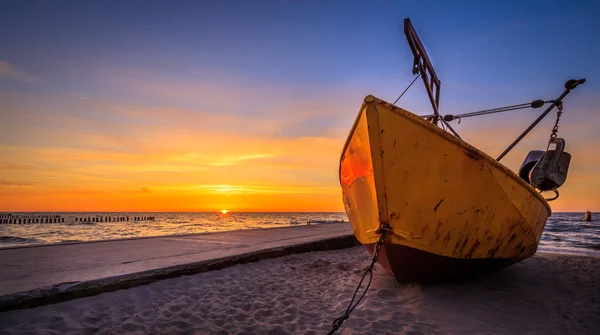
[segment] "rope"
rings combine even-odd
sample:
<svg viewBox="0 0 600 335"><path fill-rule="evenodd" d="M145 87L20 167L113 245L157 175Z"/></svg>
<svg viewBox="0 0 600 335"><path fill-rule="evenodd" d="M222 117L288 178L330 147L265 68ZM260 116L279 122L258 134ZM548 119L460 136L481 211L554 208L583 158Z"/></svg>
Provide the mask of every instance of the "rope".
<svg viewBox="0 0 600 335"><path fill-rule="evenodd" d="M419 77L420 75L420 73L419 73L408 86L395 101L393 104L395 105L400 99L408 90L414 83Z"/></svg>
<svg viewBox="0 0 600 335"><path fill-rule="evenodd" d="M441 118L439 119L443 122L440 123L441 128L445 131L447 131L446 125L446 121L445 123L443 118Z"/></svg>
<svg viewBox="0 0 600 335"><path fill-rule="evenodd" d="M489 114L507 111L517 110L519 109L530 108L531 106L529 103L528 104L524 104L509 106L480 111L468 113L458 115L454 116L457 117L461 118L475 116Z"/></svg>
<svg viewBox="0 0 600 335"><path fill-rule="evenodd" d="M387 228L380 227L378 230L382 232L380 237L376 244L374 253L372 257L372 260L369 266L365 271L356 289L344 314L336 319L332 323L332 330L326 335L331 335L335 333L341 326L344 321L348 319L350 314L357 306L365 296L371 284L373 275L373 269L376 262L377 262L381 246L382 246L385 235ZM369 279L367 284L362 294L358 300L353 304L357 294L367 274L369 274Z"/></svg>
<svg viewBox="0 0 600 335"><path fill-rule="evenodd" d="M547 103L551 101L535 100L534 102L501 107L479 111L461 114L455 115L447 115L443 117L448 121L451 121L455 119L459 119L467 117L477 116L496 113L528 108L538 108L542 106Z"/></svg>
<svg viewBox="0 0 600 335"><path fill-rule="evenodd" d="M441 118L442 124L445 124L452 133L458 138L462 140L462 138L460 136L450 125L444 118Z"/></svg>

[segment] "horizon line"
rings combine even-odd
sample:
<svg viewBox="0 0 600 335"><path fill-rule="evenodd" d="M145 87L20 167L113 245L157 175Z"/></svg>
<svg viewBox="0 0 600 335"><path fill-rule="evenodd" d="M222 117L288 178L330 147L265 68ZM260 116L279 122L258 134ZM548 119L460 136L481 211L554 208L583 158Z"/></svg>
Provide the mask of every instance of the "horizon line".
<svg viewBox="0 0 600 335"><path fill-rule="evenodd" d="M221 210L216 210L212 211L0 211L0 214L21 213L221 213ZM341 213L348 214L343 211L243 211L227 210L228 213ZM552 214L557 213L585 213L587 210L578 210L574 211L553 211ZM589 212L600 212L600 211L593 211L593 210Z"/></svg>

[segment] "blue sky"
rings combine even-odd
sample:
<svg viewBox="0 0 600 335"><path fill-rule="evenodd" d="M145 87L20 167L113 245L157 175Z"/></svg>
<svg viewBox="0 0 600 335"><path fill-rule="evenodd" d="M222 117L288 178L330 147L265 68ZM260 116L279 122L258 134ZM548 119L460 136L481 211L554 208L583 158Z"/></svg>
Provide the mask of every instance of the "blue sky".
<svg viewBox="0 0 600 335"><path fill-rule="evenodd" d="M365 95L372 94L392 103L412 79L412 57L403 32L403 18L410 17L433 62L441 82L441 113L461 113L559 96L567 79L586 77L588 82L567 98L563 125L569 148L590 148L600 137L591 125L600 121L596 106L600 103L600 46L598 42L600 6L597 1L546 1L542 4L532 1L196 1L3 1L0 7L0 102L5 106L0 113L4 121L0 142L6 148L59 148L67 150L121 150L132 153L148 152L147 137L174 133L164 143L183 134L209 133L221 139L245 136L282 142L318 137L332 139L330 169L308 165L303 171L282 170L280 183L285 173L316 185L336 185L335 166L338 153L336 143L342 142ZM495 156L540 113L536 110L465 120L456 126L467 140ZM418 114L430 114L430 107L421 80L397 104ZM542 147L554 121L552 114L531 135L529 144ZM593 173L594 182L600 181L600 164L584 161L573 169ZM516 169L529 147L506 159L509 166ZM196 155L214 155L212 149L200 146ZM261 151L256 143L245 151ZM37 161L37 164L61 165L57 162ZM87 141L78 141L75 134L87 137ZM14 178L36 178L21 173ZM290 156L279 160L288 163Z"/></svg>
<svg viewBox="0 0 600 335"><path fill-rule="evenodd" d="M481 96L481 103L511 102L511 94L516 100L550 92L565 79L599 73L600 43L594 43L600 27L596 17L600 12L600 5L592 1L571 2L548 1L541 5L532 1L509 1L493 3L488 1L362 1L225 1L217 3L202 1L111 1L93 2L65 1L3 1L0 39L2 59L45 79L43 84L35 89L85 91L114 96L120 92L89 78L103 71L143 71L149 80L161 80L175 77L184 82L206 78L245 84L273 83L293 86L295 94L307 94L330 85L351 85L391 99L409 80L411 55L402 32L402 18L410 17L428 50L443 84L442 106L453 106L463 98L478 99L467 89L485 86L499 91ZM15 83L2 82L2 88L14 88ZM592 79L587 85L598 88Z"/></svg>

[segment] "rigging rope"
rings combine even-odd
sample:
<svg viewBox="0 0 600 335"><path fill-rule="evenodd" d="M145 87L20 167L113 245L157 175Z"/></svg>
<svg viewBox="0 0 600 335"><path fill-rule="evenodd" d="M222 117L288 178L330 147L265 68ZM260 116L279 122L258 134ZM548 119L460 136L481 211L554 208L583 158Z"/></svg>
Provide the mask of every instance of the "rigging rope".
<svg viewBox="0 0 600 335"><path fill-rule="evenodd" d="M450 120L446 120L443 118L441 118L441 126L446 132L448 128L454 135L460 139L462 139L455 130L451 127L447 121L452 121ZM420 71L415 77L413 80L407 87L394 102L394 106L400 99L408 90L420 76L421 75ZM433 114L435 115L431 115L431 117L435 117L437 115Z"/></svg>
<svg viewBox="0 0 600 335"><path fill-rule="evenodd" d="M444 118L440 118L441 122L442 120L441 124L445 124L452 133L458 138L462 140L462 138L460 136L450 125ZM445 127L444 130L446 130Z"/></svg>
<svg viewBox="0 0 600 335"><path fill-rule="evenodd" d="M408 86L395 101L393 104L395 105L400 99L408 90L414 83L419 77L420 75L420 73L419 73Z"/></svg>
<svg viewBox="0 0 600 335"><path fill-rule="evenodd" d="M479 111L461 114L455 115L445 115L443 118L447 121L452 121L456 119L463 119L461 118L476 116L490 114L509 111L528 108L537 108L541 107L546 103L550 102L552 101L535 100L534 102L501 107Z"/></svg>

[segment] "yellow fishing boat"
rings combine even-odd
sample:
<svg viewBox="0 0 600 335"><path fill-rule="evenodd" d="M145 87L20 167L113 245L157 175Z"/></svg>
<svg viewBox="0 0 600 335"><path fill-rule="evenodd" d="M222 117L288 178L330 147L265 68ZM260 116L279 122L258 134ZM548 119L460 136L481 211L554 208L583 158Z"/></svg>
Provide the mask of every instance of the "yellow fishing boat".
<svg viewBox="0 0 600 335"><path fill-rule="evenodd" d="M551 211L548 201L540 192L555 191L564 183L571 156L564 151L564 140L556 137L557 125L553 132L547 150L533 150L526 158L520 170L516 173L499 162L545 115L558 106L558 118L562 111L562 99L584 79L567 81L565 91L558 99L546 101L537 100L530 103L459 115L440 115L438 109L440 83L409 19L405 19L405 33L415 58L413 72L423 78L435 114L420 116L370 95L365 98L343 148L339 166L339 176L345 209L356 238L374 254L374 259L400 282L430 282L459 279L497 270L534 255ZM522 108L536 108L546 104L551 105L499 158L493 158L462 139L449 124L452 120ZM556 149L550 150L550 144L556 144Z"/></svg>

